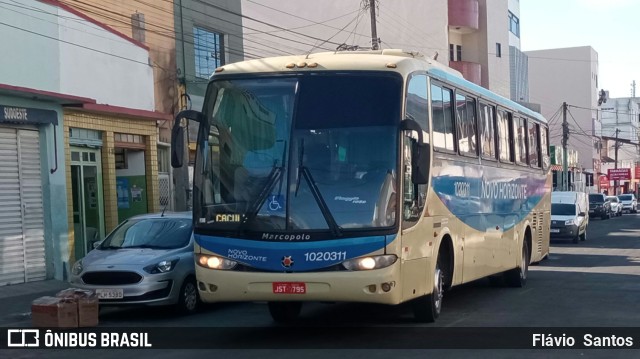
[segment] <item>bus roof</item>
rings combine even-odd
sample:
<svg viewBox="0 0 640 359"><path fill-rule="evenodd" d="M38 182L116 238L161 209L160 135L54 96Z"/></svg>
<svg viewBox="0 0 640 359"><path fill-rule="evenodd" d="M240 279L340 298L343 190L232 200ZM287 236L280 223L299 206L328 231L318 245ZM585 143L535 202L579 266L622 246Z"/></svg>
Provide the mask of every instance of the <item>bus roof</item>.
<svg viewBox="0 0 640 359"><path fill-rule="evenodd" d="M400 49L384 49L382 50L369 50L322 52L309 54L263 58L233 63L222 66L215 71L214 77L218 74L263 73L275 73L309 71L391 71L399 73L405 77L412 72L421 70L426 71L434 78L448 82L476 95L534 118L543 123L548 123L542 115L473 83L464 79L461 73L419 53Z"/></svg>

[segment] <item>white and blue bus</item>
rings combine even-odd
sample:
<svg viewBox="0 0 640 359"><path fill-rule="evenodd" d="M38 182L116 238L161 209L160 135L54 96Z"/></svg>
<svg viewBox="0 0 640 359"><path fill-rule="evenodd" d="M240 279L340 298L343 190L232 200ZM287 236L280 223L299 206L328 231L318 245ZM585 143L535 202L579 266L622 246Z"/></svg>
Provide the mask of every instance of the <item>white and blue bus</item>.
<svg viewBox="0 0 640 359"><path fill-rule="evenodd" d="M419 54L396 50L325 53L260 59L226 65L217 69L210 79L202 112L187 110L178 114L172 135L174 167L183 166L185 125L190 119L199 125L194 174L193 203L196 273L200 297L205 302L240 301L267 301L274 321L295 320L304 301L357 302L396 304L411 301L416 319L429 322L439 317L444 293L451 287L485 277L502 278L507 285L519 287L526 283L528 264L542 260L549 253L550 183L547 121L541 115L463 79L459 73Z"/></svg>

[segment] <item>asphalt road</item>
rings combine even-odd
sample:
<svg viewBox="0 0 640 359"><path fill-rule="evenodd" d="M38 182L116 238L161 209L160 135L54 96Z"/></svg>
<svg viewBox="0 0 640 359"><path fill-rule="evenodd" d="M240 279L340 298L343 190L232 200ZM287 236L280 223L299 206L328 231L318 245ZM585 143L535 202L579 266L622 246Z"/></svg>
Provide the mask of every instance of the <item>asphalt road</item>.
<svg viewBox="0 0 640 359"><path fill-rule="evenodd" d="M442 316L433 324L415 323L409 305L393 307L378 305L318 303L305 304L299 323L292 329L274 325L265 303L242 303L209 305L197 315L183 317L173 314L165 308L108 308L101 311L100 328L121 327L169 327L177 335L189 335L186 327L213 327L215 348L258 348L251 350L215 350L215 356L246 357L278 357L282 355L280 348L298 348L286 351L287 355L310 357L344 356L349 357L387 357L401 353L402 357L423 357L434 354L445 357L504 357L523 356L570 357L574 356L621 357L637 356L638 352L617 349L545 350L520 351L508 350L408 350L425 347L425 338L438 328L444 333L453 328L469 328L468 336L460 335L456 338L462 348L491 334L492 328L513 327L512 333L517 333L519 327L536 327L543 333L569 327L589 327L599 327L615 332L620 327L640 327L640 312L637 308L640 296L640 215L628 214L608 220L591 219L587 241L575 244L570 241L552 241L551 254L548 259L531 268L526 288L509 288L492 285L487 279L454 288L445 295ZM26 351L21 349L8 351L4 357L31 358L72 357L111 358L131 351L78 350L68 351ZM167 350L133 351L140 358L189 357L211 356L207 351ZM226 331L227 327L243 327L249 329L241 333ZM320 350L333 346L326 343L334 343L333 347L345 349L353 345L357 350ZM640 348L640 328L633 342ZM343 346L334 344L341 338L348 338ZM256 337L267 334L268 340L256 341ZM508 335L509 331L501 330L496 335ZM282 330L282 337L272 334ZM29 318L24 318L27 327Z"/></svg>

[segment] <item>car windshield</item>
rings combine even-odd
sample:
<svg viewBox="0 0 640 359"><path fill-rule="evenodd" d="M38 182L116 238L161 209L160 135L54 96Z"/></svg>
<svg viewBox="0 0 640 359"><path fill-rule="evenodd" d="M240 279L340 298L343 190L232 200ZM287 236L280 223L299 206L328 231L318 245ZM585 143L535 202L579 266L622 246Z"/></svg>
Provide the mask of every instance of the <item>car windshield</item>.
<svg viewBox="0 0 640 359"><path fill-rule="evenodd" d="M589 202L594 203L603 203L604 201L604 196L600 194L593 194L589 195Z"/></svg>
<svg viewBox="0 0 640 359"><path fill-rule="evenodd" d="M618 198L614 196L611 196L607 197L607 200L611 201L613 203L618 203Z"/></svg>
<svg viewBox="0 0 640 359"><path fill-rule="evenodd" d="M103 249L138 248L172 249L184 247L189 243L192 229L191 220L187 218L148 218L144 219L131 219L124 222L113 232L106 238L98 248Z"/></svg>
<svg viewBox="0 0 640 359"><path fill-rule="evenodd" d="M574 204L569 204L553 203L551 209L551 214L554 215L575 215L576 213L576 208Z"/></svg>
<svg viewBox="0 0 640 359"><path fill-rule="evenodd" d="M630 201L632 200L632 196L630 195L621 195L617 197L622 201Z"/></svg>

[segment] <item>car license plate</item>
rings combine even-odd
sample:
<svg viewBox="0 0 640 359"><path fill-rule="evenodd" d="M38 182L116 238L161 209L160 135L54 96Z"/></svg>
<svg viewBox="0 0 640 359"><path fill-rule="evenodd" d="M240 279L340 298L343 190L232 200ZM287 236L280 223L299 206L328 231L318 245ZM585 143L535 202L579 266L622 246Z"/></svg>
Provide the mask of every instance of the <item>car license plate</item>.
<svg viewBox="0 0 640 359"><path fill-rule="evenodd" d="M273 293L278 294L306 294L306 284L302 282L272 282Z"/></svg>
<svg viewBox="0 0 640 359"><path fill-rule="evenodd" d="M550 231L552 233L559 233L560 231L560 229L555 228L551 228Z"/></svg>
<svg viewBox="0 0 640 359"><path fill-rule="evenodd" d="M96 289L96 294L99 299L122 299L123 297L123 289L114 289L111 288L107 289Z"/></svg>

